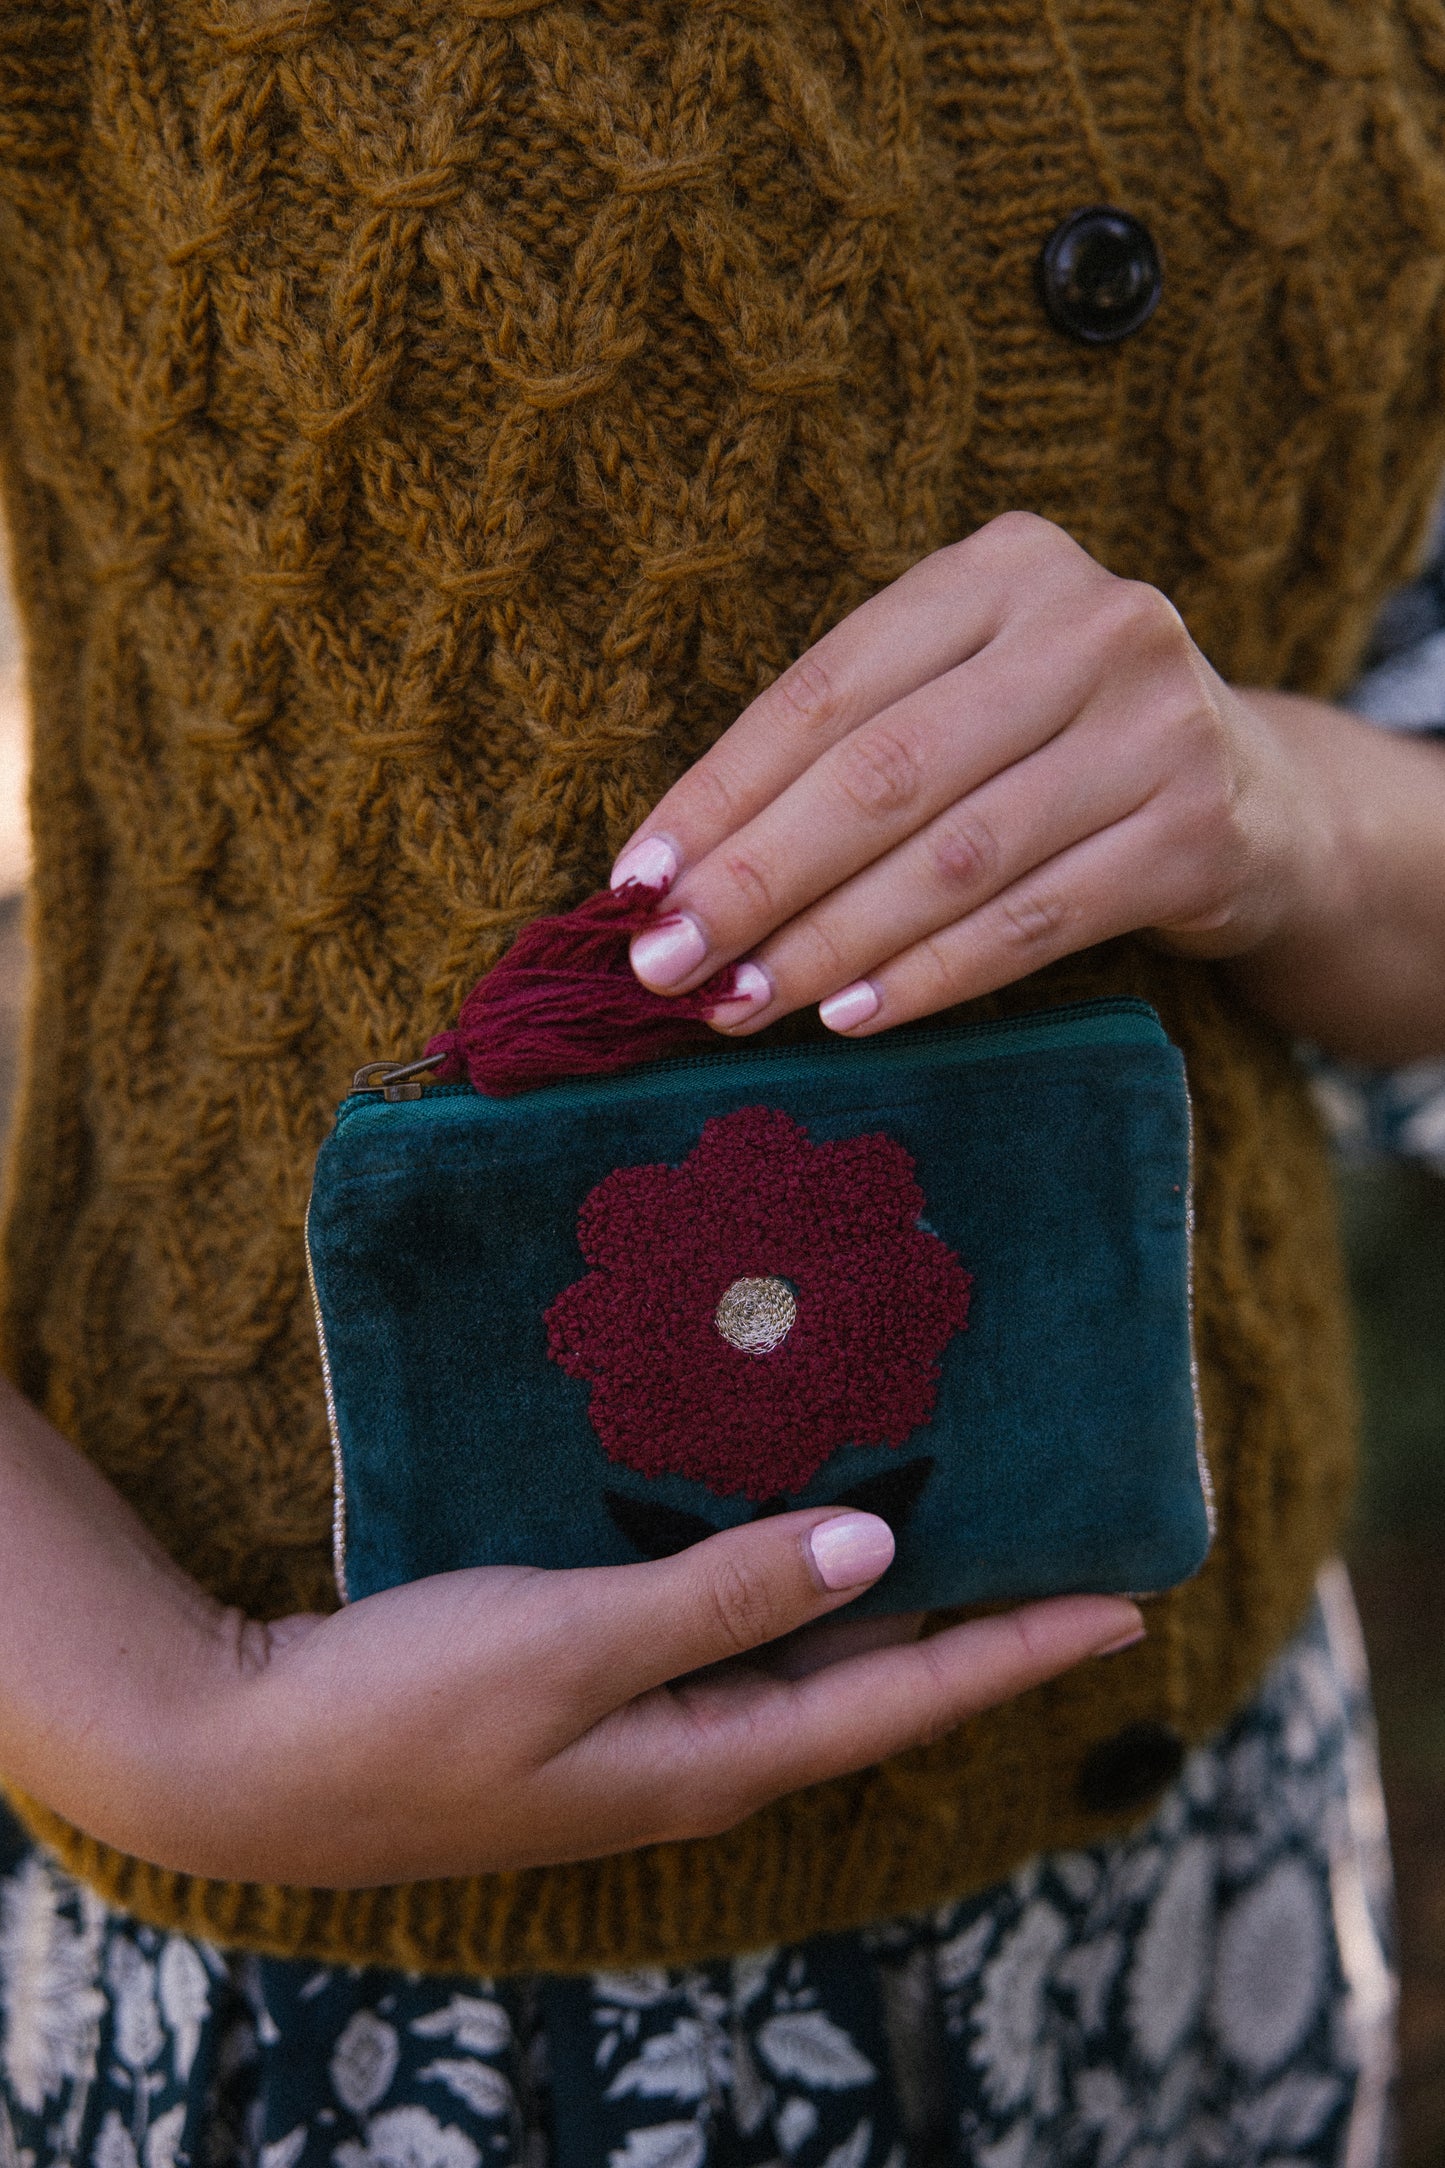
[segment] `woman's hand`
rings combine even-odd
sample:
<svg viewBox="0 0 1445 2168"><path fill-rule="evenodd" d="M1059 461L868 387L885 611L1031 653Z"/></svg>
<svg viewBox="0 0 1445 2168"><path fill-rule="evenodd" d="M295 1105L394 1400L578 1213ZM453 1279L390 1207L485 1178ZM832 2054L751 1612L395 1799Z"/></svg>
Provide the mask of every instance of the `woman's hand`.
<svg viewBox="0 0 1445 2168"><path fill-rule="evenodd" d="M8 1387L0 1395L0 1773L101 1839L170 1868L222 1878L344 1887L578 1859L724 1829L780 1794L856 1769L925 1740L1143 1631L1136 1607L1121 1598L1065 1598L901 1643L862 1620L850 1642L839 1626L773 1646L837 1612L886 1569L893 1540L876 1516L820 1508L751 1522L660 1563L560 1573L501 1568L450 1573L360 1601L336 1614L257 1625L213 1605L161 1552L113 1490Z"/></svg>
<svg viewBox="0 0 1445 2168"><path fill-rule="evenodd" d="M1173 607L1153 588L1109 575L1053 525L1012 513L917 566L842 622L778 679L664 798L621 855L613 876L671 884L665 909L631 947L636 974L658 992L685 992L739 958L739 999L714 1013L717 1028L745 1035L815 1000L831 1029L861 1037L981 995L1071 953L1140 929L1184 954L1235 959L1246 987L1285 1024L1347 1050L1400 1060L1445 1044L1445 763L1430 748L1399 744L1320 703L1234 691L1206 663Z"/></svg>

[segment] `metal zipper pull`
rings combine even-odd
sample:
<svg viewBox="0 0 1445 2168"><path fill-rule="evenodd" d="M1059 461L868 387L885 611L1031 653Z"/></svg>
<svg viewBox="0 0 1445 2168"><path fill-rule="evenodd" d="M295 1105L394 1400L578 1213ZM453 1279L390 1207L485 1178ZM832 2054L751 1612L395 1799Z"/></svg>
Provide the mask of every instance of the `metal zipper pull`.
<svg viewBox="0 0 1445 2168"><path fill-rule="evenodd" d="M354 1075L352 1086L353 1092L372 1092L392 1103L419 1099L423 1094L425 1074L439 1067L447 1057L443 1052L404 1065L389 1061L377 1061L362 1066Z"/></svg>

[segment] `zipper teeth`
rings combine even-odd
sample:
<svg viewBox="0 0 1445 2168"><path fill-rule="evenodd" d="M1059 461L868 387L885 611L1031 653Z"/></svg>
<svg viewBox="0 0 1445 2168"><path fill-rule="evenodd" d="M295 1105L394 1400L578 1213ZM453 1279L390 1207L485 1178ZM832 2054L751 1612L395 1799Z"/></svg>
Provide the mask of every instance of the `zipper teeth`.
<svg viewBox="0 0 1445 2168"><path fill-rule="evenodd" d="M346 1542L347 1526L346 1495L342 1448L328 1345L317 1285L309 1233L309 1209L303 1233L308 1283L320 1357L324 1397L333 1466L333 1572L338 1594L343 1604L349 1601L346 1579Z"/></svg>
<svg viewBox="0 0 1445 2168"><path fill-rule="evenodd" d="M1157 1022L1156 1013L1147 1002L1130 997L1073 1003L1012 1017L944 1027L899 1027L887 1038L889 1048L920 1047L990 1039L1008 1035L1028 1036L1037 1029L1052 1029L1062 1023L1121 1015L1146 1017ZM747 1060L775 1065L808 1058L842 1059L850 1042L826 1041L748 1049L742 1047L666 1058L621 1072L630 1080L738 1066ZM422 1100L407 1103L421 1105L452 1097L483 1098L469 1083L426 1086ZM338 1109L338 1119L362 1104L386 1104L379 1091L373 1089L350 1093ZM558 1079L559 1087L594 1088L613 1079Z"/></svg>
<svg viewBox="0 0 1445 2168"><path fill-rule="evenodd" d="M1127 1000L1075 1003L1018 1017L991 1019L972 1024L929 1028L900 1027L888 1041L889 1046L922 1046L1026 1032L1035 1025L1053 1026L1086 1015L1152 1013L1146 1003ZM653 1074L730 1065L749 1056L741 1046L735 1051L720 1051L675 1057L647 1066ZM757 1049L751 1058L759 1060L803 1058L820 1054L841 1058L842 1045L826 1041Z"/></svg>

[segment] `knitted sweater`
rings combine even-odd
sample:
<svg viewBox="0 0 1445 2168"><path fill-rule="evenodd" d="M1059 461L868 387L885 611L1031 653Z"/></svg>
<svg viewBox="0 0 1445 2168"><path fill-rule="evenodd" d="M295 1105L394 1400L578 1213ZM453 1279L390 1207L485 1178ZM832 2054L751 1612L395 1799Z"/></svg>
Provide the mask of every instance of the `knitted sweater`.
<svg viewBox="0 0 1445 2168"><path fill-rule="evenodd" d="M658 793L825 627L920 556L1015 504L1055 518L1112 568L1162 585L1228 676L1328 692L1349 670L1378 597L1406 568L1445 456L1445 18L1430 0L442 0L13 0L0 14L0 429L35 700L36 1008L8 1222L4 1344L10 1369L209 1588L260 1613L328 1602L329 1460L300 1239L312 1156L355 1065L416 1050L524 921L585 894ZM1122 989L1151 997L1187 1054L1198 1124L1197 1329L1221 1536L1206 1571L1153 1609L1147 1642L873 1771L784 1800L727 1836L558 1869L352 1895L207 1884L125 1860L27 1802L29 1821L93 1885L150 1919L273 1950L471 1970L669 1960L852 1924L985 1885L1035 1848L1094 1841L1116 1826L1078 1773L1099 1744L1144 1723L1203 1737L1240 1701L1300 1614L1348 1492L1351 1386L1322 1148L1287 1053L1213 972L1123 942L1013 992L1013 1005ZM1114 201L1149 223L1168 267L1164 306L1133 339L1095 351L1052 329L1035 296L1039 246L1071 210Z"/></svg>

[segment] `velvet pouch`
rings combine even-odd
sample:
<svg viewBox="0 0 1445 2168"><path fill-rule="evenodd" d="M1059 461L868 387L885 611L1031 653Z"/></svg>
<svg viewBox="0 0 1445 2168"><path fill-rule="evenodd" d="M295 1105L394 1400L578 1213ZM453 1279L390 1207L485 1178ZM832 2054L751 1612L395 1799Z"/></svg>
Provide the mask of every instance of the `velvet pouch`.
<svg viewBox="0 0 1445 2168"><path fill-rule="evenodd" d="M856 1613L938 1608L1072 1591L1154 1592L1186 1579L1203 1562L1212 1532L1191 1340L1189 1111L1181 1058L1148 1005L1116 999L970 1027L904 1029L864 1042L726 1049L496 1100L464 1084L353 1091L320 1153L308 1218L308 1247L336 1465L338 1584L351 1599L453 1567L509 1562L565 1569L662 1555L757 1514L840 1500L878 1510L896 1529L897 1559Z"/></svg>

